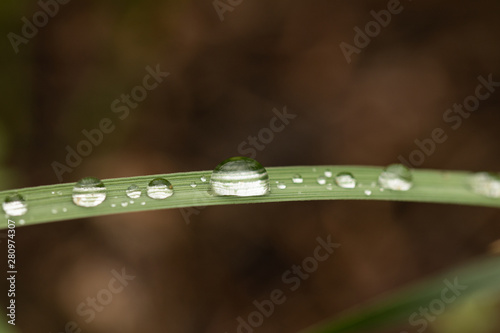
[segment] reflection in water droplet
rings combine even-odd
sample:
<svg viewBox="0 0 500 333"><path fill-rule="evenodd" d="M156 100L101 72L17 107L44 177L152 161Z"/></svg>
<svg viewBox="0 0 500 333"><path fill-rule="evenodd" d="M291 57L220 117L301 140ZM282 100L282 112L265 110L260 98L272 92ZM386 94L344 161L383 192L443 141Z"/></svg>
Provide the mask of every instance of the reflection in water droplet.
<svg viewBox="0 0 500 333"><path fill-rule="evenodd" d="M413 185L412 181L413 179L412 174L410 169L405 166L401 164L392 164L385 168L383 172L380 175L378 180L380 185L384 188L397 191L408 191Z"/></svg>
<svg viewBox="0 0 500 333"><path fill-rule="evenodd" d="M138 185L132 184L134 185L129 186L126 191L126 195L130 198L138 198L140 197L142 193Z"/></svg>
<svg viewBox="0 0 500 333"><path fill-rule="evenodd" d="M21 216L27 213L28 209L27 204L23 196L19 194L15 194L11 196L7 196L2 204L3 209L7 215L14 216Z"/></svg>
<svg viewBox="0 0 500 333"><path fill-rule="evenodd" d="M106 196L106 188L100 179L93 177L85 177L78 181L73 188L73 192L72 197L73 201L77 206L84 207L94 207L99 205L105 200Z"/></svg>
<svg viewBox="0 0 500 333"><path fill-rule="evenodd" d="M282 182L278 182L278 184L276 185L278 189L286 189L287 185Z"/></svg>
<svg viewBox="0 0 500 333"><path fill-rule="evenodd" d="M317 179L317 183L321 185L325 185L326 183L326 178L323 176L319 176Z"/></svg>
<svg viewBox="0 0 500 333"><path fill-rule="evenodd" d="M173 195L174 193L173 187L169 181L163 178L155 178L148 184L147 189L147 194L150 198L155 199L164 199L169 197Z"/></svg>
<svg viewBox="0 0 500 333"><path fill-rule="evenodd" d="M341 172L336 175L335 180L337 185L342 188L347 188L351 189L356 187L356 180L352 174L348 172Z"/></svg>
<svg viewBox="0 0 500 333"><path fill-rule="evenodd" d="M292 182L296 184L298 184L303 183L303 179L301 175L299 174L295 174L292 178Z"/></svg>
<svg viewBox="0 0 500 333"><path fill-rule="evenodd" d="M331 170L330 169L326 169L324 172L325 177L330 178L331 178L333 174Z"/></svg>
<svg viewBox="0 0 500 333"><path fill-rule="evenodd" d="M211 175L210 182L212 194L223 196L259 196L268 194L270 190L269 177L265 168L258 162L250 158L244 157L234 157L226 160L217 165Z"/></svg>
<svg viewBox="0 0 500 333"><path fill-rule="evenodd" d="M474 174L470 176L469 180L469 184L472 190L477 194L492 198L500 198L500 175L486 172L480 172Z"/></svg>

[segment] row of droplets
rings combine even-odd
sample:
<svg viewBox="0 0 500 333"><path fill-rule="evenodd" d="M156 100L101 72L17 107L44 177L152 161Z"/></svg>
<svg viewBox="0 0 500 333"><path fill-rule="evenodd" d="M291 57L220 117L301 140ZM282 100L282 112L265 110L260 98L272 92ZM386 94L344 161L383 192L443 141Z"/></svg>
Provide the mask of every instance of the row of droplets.
<svg viewBox="0 0 500 333"><path fill-rule="evenodd" d="M270 190L269 176L266 170L259 162L247 157L232 157L219 164L213 171L210 178L210 194L220 196L259 196L268 194ZM100 205L106 198L106 187L100 179L92 177L86 177L77 182L73 187L72 198L75 205L82 207L94 207ZM378 177L378 182L382 190L387 189L395 191L409 191L413 185L413 177L410 169L400 164L392 164L384 169ZM470 186L474 192L491 198L500 198L500 176L488 173L482 172L471 175ZM147 196L153 199L160 200L166 199L174 194L174 189L171 183L163 178L155 178L147 184L146 191ZM19 194L15 194L6 198L2 206L7 215L14 216L20 216L26 214L28 207L24 198ZM357 185L356 179L350 172L340 172L334 177L336 185L345 189L354 189ZM135 199L142 197L142 190L138 185L134 184L128 187L125 192L128 198ZM333 172L328 168L323 174L317 177L317 184L326 185L328 189L332 189L332 184L326 180L333 177ZM294 184L301 184L305 181L301 175L295 174L291 179ZM282 182L277 182L277 189L286 189L286 184ZM202 183L207 182L207 178L203 175L200 179ZM193 189L198 185L193 181L190 185ZM365 189L365 195L370 195L371 191Z"/></svg>

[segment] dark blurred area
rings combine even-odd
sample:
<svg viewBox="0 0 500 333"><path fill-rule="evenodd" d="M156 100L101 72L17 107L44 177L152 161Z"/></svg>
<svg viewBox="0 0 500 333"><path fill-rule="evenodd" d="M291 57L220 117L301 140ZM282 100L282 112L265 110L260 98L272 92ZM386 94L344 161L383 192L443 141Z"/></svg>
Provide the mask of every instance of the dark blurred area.
<svg viewBox="0 0 500 333"><path fill-rule="evenodd" d="M435 128L442 128L448 137L417 167L473 171L500 170L500 91L492 91L473 111L451 123L444 119L447 110L476 92L480 77L500 82L500 1L402 1L396 14L372 36L365 47L355 47L355 26L361 29L392 1L199 1L72 1L58 3L58 10L32 38L22 38L23 17L29 20L42 9L36 1L5 1L0 6L3 35L0 126L0 190L75 181L85 176L108 178L210 169L226 158L242 154L240 145L269 125L275 108L297 116L254 156L264 166L299 165L386 165L408 157L417 147L414 141L428 139ZM273 289L286 290L286 299L254 332L295 332L373 297L484 255L500 237L500 211L490 208L415 203L338 201L285 203L210 207L184 217L179 209L117 215L19 228L17 232L19 275L17 328L22 332L64 332L69 322L75 322L83 332L205 332L210 333L237 332L240 316L246 321L258 302L268 300ZM329 237L340 246L292 292L282 278L283 273L313 254L319 238ZM54 161L65 165L69 147L76 150L79 143L107 117L114 127L76 166L57 176ZM80 304L102 292L121 269L134 277L103 307L86 316L77 311ZM158 78L155 88L143 90L134 87L153 87L154 78L144 83L144 77L159 69L170 74ZM342 42L357 48L348 62L340 46ZM135 101L122 101L122 94L140 96ZM13 46L11 32L22 37Z"/></svg>

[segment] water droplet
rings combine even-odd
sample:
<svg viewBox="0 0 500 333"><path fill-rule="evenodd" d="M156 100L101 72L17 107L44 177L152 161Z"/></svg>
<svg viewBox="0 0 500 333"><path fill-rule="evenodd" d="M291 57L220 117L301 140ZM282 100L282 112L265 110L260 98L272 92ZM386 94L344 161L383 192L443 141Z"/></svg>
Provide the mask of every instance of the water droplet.
<svg viewBox="0 0 500 333"><path fill-rule="evenodd" d="M480 172L472 175L469 179L469 184L473 191L478 194L488 197L493 198L500 198L500 175L486 172Z"/></svg>
<svg viewBox="0 0 500 333"><path fill-rule="evenodd" d="M114 204L111 204L112 209L113 208L116 207L116 204L112 203Z"/></svg>
<svg viewBox="0 0 500 333"><path fill-rule="evenodd" d="M331 170L330 169L326 169L324 172L325 177L330 178L331 178L333 174Z"/></svg>
<svg viewBox="0 0 500 333"><path fill-rule="evenodd" d="M134 204L135 201L134 200L130 200L129 202L130 204Z"/></svg>
<svg viewBox="0 0 500 333"><path fill-rule="evenodd" d="M54 195L57 193L54 191L52 191L51 194Z"/></svg>
<svg viewBox="0 0 500 333"><path fill-rule="evenodd" d="M210 180L211 190L213 194L223 196L259 196L268 194L270 190L269 177L265 168L258 162L250 158L244 157L232 157L218 164L212 173Z"/></svg>
<svg viewBox="0 0 500 333"><path fill-rule="evenodd" d="M327 183L326 185L326 189L329 190L333 190L333 186L332 183Z"/></svg>
<svg viewBox="0 0 500 333"><path fill-rule="evenodd" d="M25 220L24 219L20 219L19 221L20 225L24 225L25 224Z"/></svg>
<svg viewBox="0 0 500 333"><path fill-rule="evenodd" d="M303 179L301 175L299 174L295 174L292 178L292 182L296 184L298 184L303 183Z"/></svg>
<svg viewBox="0 0 500 333"><path fill-rule="evenodd" d="M326 183L326 178L323 176L319 176L317 179L317 183L321 185L325 185Z"/></svg>
<svg viewBox="0 0 500 333"><path fill-rule="evenodd" d="M173 192L173 187L169 181L165 179L161 178L155 178L148 184L147 189L147 194L150 198L155 199L164 199L169 197L173 195L174 191Z"/></svg>
<svg viewBox="0 0 500 333"><path fill-rule="evenodd" d="M57 209L51 209L52 214L57 214L58 210L57 212Z"/></svg>
<svg viewBox="0 0 500 333"><path fill-rule="evenodd" d="M146 205L146 202L141 202L142 207L143 206Z"/></svg>
<svg viewBox="0 0 500 333"><path fill-rule="evenodd" d="M364 193L365 195L370 196L372 193L372 191L370 190L365 190Z"/></svg>
<svg viewBox="0 0 500 333"><path fill-rule="evenodd" d="M207 181L207 178L205 176L201 176L200 179L203 183Z"/></svg>
<svg viewBox="0 0 500 333"><path fill-rule="evenodd" d="M278 182L278 184L276 185L278 189L286 189L287 185L282 182Z"/></svg>
<svg viewBox="0 0 500 333"><path fill-rule="evenodd" d="M2 205L3 208L6 214L12 216L20 216L24 215L28 211L27 204L23 196L19 194L14 194L14 195L6 197Z"/></svg>
<svg viewBox="0 0 500 333"><path fill-rule="evenodd" d="M194 182L191 182L190 186L193 188L196 188L197 186L196 182L192 181Z"/></svg>
<svg viewBox="0 0 500 333"><path fill-rule="evenodd" d="M67 212L67 208L64 207L62 210L63 212Z"/></svg>
<svg viewBox="0 0 500 333"><path fill-rule="evenodd" d="M130 198L138 198L140 197L142 193L138 185L133 184L128 187L126 191L126 195Z"/></svg>
<svg viewBox="0 0 500 333"><path fill-rule="evenodd" d="M58 196L59 195L62 195L63 194L62 191L57 191Z"/></svg>
<svg viewBox="0 0 500 333"><path fill-rule="evenodd" d="M106 196L106 188L100 179L92 177L85 177L78 181L73 188L73 192L72 197L73 201L77 206L84 207L94 207L99 205L105 200Z"/></svg>
<svg viewBox="0 0 500 333"><path fill-rule="evenodd" d="M342 188L347 188L351 189L356 187L356 180L352 174L348 172L341 172L336 175L335 180L337 185Z"/></svg>
<svg viewBox="0 0 500 333"><path fill-rule="evenodd" d="M123 207L127 207L128 206L128 202L124 201L125 202L121 202L121 206Z"/></svg>
<svg viewBox="0 0 500 333"><path fill-rule="evenodd" d="M378 178L379 184L384 188L397 191L407 191L411 188L413 184L412 182L413 178L410 169L405 166L401 164L392 164L385 168Z"/></svg>

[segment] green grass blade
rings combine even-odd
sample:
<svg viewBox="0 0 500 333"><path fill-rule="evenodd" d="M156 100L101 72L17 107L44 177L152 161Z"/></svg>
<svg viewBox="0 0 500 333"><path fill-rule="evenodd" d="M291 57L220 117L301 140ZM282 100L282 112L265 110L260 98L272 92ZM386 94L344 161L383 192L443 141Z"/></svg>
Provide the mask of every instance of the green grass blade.
<svg viewBox="0 0 500 333"><path fill-rule="evenodd" d="M414 183L413 188L406 192L386 190L381 191L377 183L378 176L382 171L383 167L351 166L292 166L288 167L267 167L271 183L271 193L265 196L253 197L229 197L213 196L209 194L209 180L211 171L190 172L110 179L103 180L107 190L107 198L100 206L88 208L80 207L73 204L71 195L74 183L69 183L4 191L0 192L0 200L4 200L6 196L18 193L24 197L28 205L28 211L24 216L10 218L22 225L31 225L47 222L113 214L159 209L234 204L316 200L383 200L446 203L496 207L500 207L500 199L481 196L471 191L468 186L469 172L427 170L413 170ZM146 184L155 177L163 177L170 181L174 188L174 195L164 200L154 200L145 195ZM355 189L346 189L336 186L333 178L327 178L327 182L331 182L332 186L317 184L317 177L323 174L326 169L331 170L334 176L339 172L351 172L359 182ZM125 190L132 184L138 185L143 192L140 198L131 200L125 194ZM300 184L296 184L291 181L294 174L302 174L304 181ZM285 182L287 189L278 189L275 182ZM207 182L200 182L201 176L207 177ZM197 184L196 189L190 186L194 180ZM370 191L372 195L367 195L365 191Z"/></svg>
<svg viewBox="0 0 500 333"><path fill-rule="evenodd" d="M347 311L341 314L337 318L302 331L302 333L347 333L372 331L402 323L408 323L411 314L417 312L421 306L428 307L433 300L441 299L443 290L447 287L446 280L452 283L457 279L459 285L467 287L457 297L457 301L462 301L478 292L492 296L500 292L500 256L485 258L460 268L451 270L446 273L384 296L380 299Z"/></svg>

